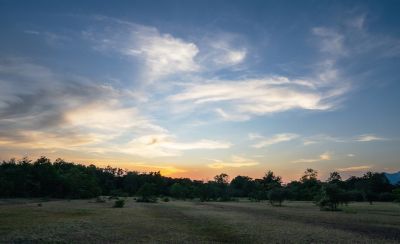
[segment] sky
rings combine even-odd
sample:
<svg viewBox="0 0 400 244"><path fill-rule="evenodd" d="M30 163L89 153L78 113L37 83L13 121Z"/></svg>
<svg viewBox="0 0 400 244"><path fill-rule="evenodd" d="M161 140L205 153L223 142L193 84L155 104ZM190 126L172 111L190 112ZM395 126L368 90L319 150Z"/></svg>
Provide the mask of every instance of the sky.
<svg viewBox="0 0 400 244"><path fill-rule="evenodd" d="M306 167L317 170L321 179L326 179L330 171L338 171L344 176L359 175L367 171L395 172L400 170L400 27L400 1L389 1L124 1L0 1L0 160L27 157L34 159L40 156L86 164L92 163L101 167L109 165L142 172L159 171L164 175L207 180L222 172L231 176L244 175L259 178L270 169L287 181L299 179Z"/></svg>

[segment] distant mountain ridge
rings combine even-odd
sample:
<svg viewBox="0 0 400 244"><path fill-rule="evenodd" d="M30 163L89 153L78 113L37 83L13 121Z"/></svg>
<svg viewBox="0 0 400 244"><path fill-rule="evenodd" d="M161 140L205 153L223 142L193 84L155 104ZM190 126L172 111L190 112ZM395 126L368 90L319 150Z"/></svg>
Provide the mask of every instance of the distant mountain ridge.
<svg viewBox="0 0 400 244"><path fill-rule="evenodd" d="M395 185L399 183L400 185L400 171L396 173L384 173L387 178L391 184Z"/></svg>

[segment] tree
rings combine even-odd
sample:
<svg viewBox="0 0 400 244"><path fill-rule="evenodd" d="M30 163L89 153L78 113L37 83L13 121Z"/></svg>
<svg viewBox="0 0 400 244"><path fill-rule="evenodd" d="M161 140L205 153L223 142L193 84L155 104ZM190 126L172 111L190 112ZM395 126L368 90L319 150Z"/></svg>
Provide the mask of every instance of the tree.
<svg viewBox="0 0 400 244"><path fill-rule="evenodd" d="M170 192L171 196L178 199L182 199L184 200L189 197L190 193L190 189L184 185L183 185L179 183L174 183L170 188Z"/></svg>
<svg viewBox="0 0 400 244"><path fill-rule="evenodd" d="M273 172L272 171L268 171L262 179L261 182L266 190L268 191L272 189L277 187L281 187L282 183L281 181L281 177L279 176L275 176Z"/></svg>
<svg viewBox="0 0 400 244"><path fill-rule="evenodd" d="M255 190L255 183L252 179L252 178L245 176L237 176L231 181L230 186L232 188L233 194L234 196L239 197L249 197L251 193Z"/></svg>
<svg viewBox="0 0 400 244"><path fill-rule="evenodd" d="M341 181L341 177L339 173L335 171L333 172L331 172L329 177L327 181L330 183L336 183Z"/></svg>
<svg viewBox="0 0 400 244"><path fill-rule="evenodd" d="M145 183L138 191L137 193L140 197L136 200L139 202L157 202L156 193L157 192L155 184L151 183Z"/></svg>
<svg viewBox="0 0 400 244"><path fill-rule="evenodd" d="M400 202L400 188L397 188L392 191L392 192L394 196L395 202Z"/></svg>
<svg viewBox="0 0 400 244"><path fill-rule="evenodd" d="M333 184L329 183L323 186L321 190L321 196L318 202L316 203L319 205L321 209L322 210L327 209L325 210L337 211L337 208L340 203L344 202L343 193L343 191L339 188L337 184Z"/></svg>
<svg viewBox="0 0 400 244"><path fill-rule="evenodd" d="M307 201L314 200L319 195L321 187L321 182L317 179L318 173L318 172L312 169L308 168L304 173L296 187L297 194L298 198L298 200L309 200Z"/></svg>
<svg viewBox="0 0 400 244"><path fill-rule="evenodd" d="M229 181L229 176L227 174L223 173L220 173L222 174L217 175L214 177L214 181L218 184L225 185L227 185Z"/></svg>
<svg viewBox="0 0 400 244"><path fill-rule="evenodd" d="M304 175L301 178L301 182L304 182L302 183L309 181L315 181L317 180L318 172L310 168L307 168L305 172L304 171Z"/></svg>
<svg viewBox="0 0 400 244"><path fill-rule="evenodd" d="M286 199L287 195L287 192L285 188L279 187L280 188L275 188L271 189L268 193L268 197L269 201L272 206L282 206L282 202Z"/></svg>

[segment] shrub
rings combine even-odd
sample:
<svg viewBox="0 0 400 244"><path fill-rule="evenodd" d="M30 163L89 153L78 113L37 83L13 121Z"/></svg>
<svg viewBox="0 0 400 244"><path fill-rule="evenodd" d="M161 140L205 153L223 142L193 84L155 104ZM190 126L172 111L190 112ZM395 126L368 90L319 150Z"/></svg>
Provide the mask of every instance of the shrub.
<svg viewBox="0 0 400 244"><path fill-rule="evenodd" d="M395 200L395 198L394 194L387 192L383 192L385 193L380 193L379 196L379 201L387 202L391 202Z"/></svg>
<svg viewBox="0 0 400 244"><path fill-rule="evenodd" d="M156 192L156 188L154 184L146 183L139 189L137 194L140 196L136 201L139 202L143 202L152 203L157 202Z"/></svg>
<svg viewBox="0 0 400 244"><path fill-rule="evenodd" d="M149 197L140 197L136 199L136 202L151 203L155 203L157 202L157 198L153 196Z"/></svg>
<svg viewBox="0 0 400 244"><path fill-rule="evenodd" d="M282 206L282 202L286 199L287 195L287 191L283 188L279 187L280 188L275 188L271 189L268 193L268 197L269 201L272 206Z"/></svg>
<svg viewBox="0 0 400 244"><path fill-rule="evenodd" d="M115 201L113 207L116 208L123 208L125 204L125 200L123 199L119 199Z"/></svg>
<svg viewBox="0 0 400 244"><path fill-rule="evenodd" d="M113 190L110 192L110 196L113 197L117 197L115 198L122 197L128 197L129 195L128 193L121 191L123 190L118 189L117 190Z"/></svg>
<svg viewBox="0 0 400 244"><path fill-rule="evenodd" d="M99 196L96 198L96 203L103 203L107 201L103 198Z"/></svg>
<svg viewBox="0 0 400 244"><path fill-rule="evenodd" d="M249 194L249 198L251 201L255 201L258 202L262 200L267 200L268 198L268 192L264 190L260 190L252 192Z"/></svg>
<svg viewBox="0 0 400 244"><path fill-rule="evenodd" d="M165 197L161 200L163 200L163 202L169 202L171 200L167 197Z"/></svg>
<svg viewBox="0 0 400 244"><path fill-rule="evenodd" d="M325 184L321 190L321 193L319 201L317 201L317 205L319 206L321 210L325 210L336 211L338 210L338 205L343 202L342 198L344 194L343 195L344 192L335 184Z"/></svg>
<svg viewBox="0 0 400 244"><path fill-rule="evenodd" d="M347 193L349 197L349 199L350 201L361 202L364 200L363 193L361 191L355 190L350 190L352 191L348 191Z"/></svg>
<svg viewBox="0 0 400 244"><path fill-rule="evenodd" d="M400 202L400 188L397 188L392 191L392 192L394 196L394 201L396 202Z"/></svg>

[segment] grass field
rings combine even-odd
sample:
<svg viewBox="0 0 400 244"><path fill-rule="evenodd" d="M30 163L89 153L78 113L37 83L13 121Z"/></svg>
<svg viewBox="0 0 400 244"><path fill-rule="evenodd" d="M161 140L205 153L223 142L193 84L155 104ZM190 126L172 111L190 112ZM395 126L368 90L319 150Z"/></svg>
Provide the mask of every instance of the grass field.
<svg viewBox="0 0 400 244"><path fill-rule="evenodd" d="M5 243L45 242L104 243L147 242L157 242L216 243L220 242L239 243L392 243L400 243L400 205L391 203L376 203L372 205L364 203L355 203L343 208L342 212L329 212L321 211L310 202L285 202L284 207L272 207L265 202L214 202L176 201L153 203L137 203L129 198L124 208L112 208L113 202L97 203L93 200L49 201L38 207L38 201L32 200L0 200L0 242Z"/></svg>

